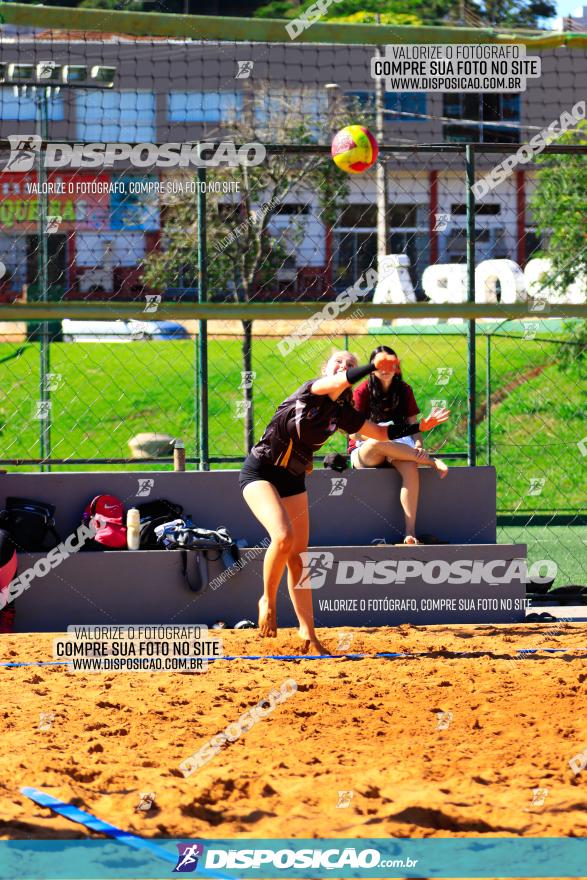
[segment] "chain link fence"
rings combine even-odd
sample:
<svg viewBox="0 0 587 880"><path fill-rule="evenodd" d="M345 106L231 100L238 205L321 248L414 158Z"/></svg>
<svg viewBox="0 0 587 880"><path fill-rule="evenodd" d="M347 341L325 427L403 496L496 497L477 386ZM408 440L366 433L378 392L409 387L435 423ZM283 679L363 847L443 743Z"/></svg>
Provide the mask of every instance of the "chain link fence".
<svg viewBox="0 0 587 880"><path fill-rule="evenodd" d="M282 399L319 371L333 348L351 349L363 360L381 342L395 348L422 412L441 402L452 408L451 422L435 430L427 443L456 467L468 461L497 467L498 509L507 537L523 541L529 528L545 528L544 541L555 540L570 579L586 577L580 559L587 440L582 414L585 410L585 322L580 317L586 298L587 131L578 110L587 61L585 46L541 50L544 74L521 95L377 93L369 71L374 45L342 46L322 45L110 36L109 40L47 26L46 30L1 32L5 59L22 84L0 89L2 146L0 160L0 307L71 303L71 319L0 319L0 362L5 393L0 408L0 466L16 469L105 469L121 464L149 469L170 468L173 437L185 441L188 466L237 467ZM366 314L373 303L404 305L467 302L491 305L531 302L525 319L472 322L434 317L386 319ZM376 167L360 175L347 175L334 166L324 145L348 122L368 126L385 145ZM178 306L201 302L244 305L251 313L242 320L189 320ZM206 161L218 152L200 143L224 144L223 160L209 168L162 167L160 150L170 143ZM79 82L41 83L38 65L53 56L82 72ZM253 320L253 308L284 308L288 303L307 304L306 317ZM83 322L79 304L104 303L99 320ZM104 148L93 168L78 160L89 143ZM114 85L88 74L97 66L114 73ZM345 449L346 438L337 435L323 452ZM256 165L257 150L237 147L258 144L267 156ZM544 132L555 122L558 128L546 149ZM131 302L138 306L132 320L121 317ZM564 302L565 318L552 307Z"/></svg>

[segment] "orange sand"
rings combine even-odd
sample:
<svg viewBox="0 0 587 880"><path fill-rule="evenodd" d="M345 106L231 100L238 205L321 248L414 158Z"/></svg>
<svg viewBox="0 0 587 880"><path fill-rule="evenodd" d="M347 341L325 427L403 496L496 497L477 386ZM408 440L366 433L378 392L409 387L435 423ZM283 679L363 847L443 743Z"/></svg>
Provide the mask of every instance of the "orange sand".
<svg viewBox="0 0 587 880"><path fill-rule="evenodd" d="M87 830L39 807L19 793L20 786L36 786L139 835L158 837L409 837L502 835L587 836L587 770L574 776L567 761L587 747L587 655L572 650L587 647L587 628L580 624L520 626L416 627L354 631L352 651L425 651L421 658L307 661L220 661L203 673L76 674L59 667L0 669L2 693L0 772L0 834L6 838L85 837ZM295 678L299 691L188 779L177 766L287 678ZM294 652L297 646L292 630L261 643L254 631L222 633L226 653ZM0 636L1 660L51 660L51 636L47 634ZM515 659L518 647L564 647L569 653ZM141 792L155 793L155 808L146 813L135 811ZM55 712L50 730L39 731L39 712ZM534 788L548 788L543 806L531 806ZM349 807L337 808L339 790L354 792ZM448 729L438 730L438 711L453 713ZM320 636L334 648L338 632L324 629Z"/></svg>

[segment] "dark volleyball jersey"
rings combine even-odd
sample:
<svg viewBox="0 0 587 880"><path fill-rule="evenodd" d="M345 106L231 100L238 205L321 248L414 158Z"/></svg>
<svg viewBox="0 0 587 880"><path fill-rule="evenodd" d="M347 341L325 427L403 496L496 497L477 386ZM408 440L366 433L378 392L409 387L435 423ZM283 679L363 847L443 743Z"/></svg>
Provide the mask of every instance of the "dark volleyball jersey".
<svg viewBox="0 0 587 880"><path fill-rule="evenodd" d="M367 419L373 420L373 415L370 394L369 382L366 381L354 389L353 394L353 402L354 408L358 411ZM401 392L404 396L404 401L406 418L418 415L420 411L411 386L404 382L401 382ZM385 397L380 401L381 413L380 423L391 422L398 424L394 416L391 399ZM350 437L348 447L349 454L356 446L356 441Z"/></svg>
<svg viewBox="0 0 587 880"><path fill-rule="evenodd" d="M313 455L338 428L350 434L358 432L366 420L352 405L348 400L332 401L328 395L316 395L311 392L311 388L316 378L303 384L279 406L260 440L252 449L252 453L256 458L286 469L292 473L299 474L305 473L312 464Z"/></svg>

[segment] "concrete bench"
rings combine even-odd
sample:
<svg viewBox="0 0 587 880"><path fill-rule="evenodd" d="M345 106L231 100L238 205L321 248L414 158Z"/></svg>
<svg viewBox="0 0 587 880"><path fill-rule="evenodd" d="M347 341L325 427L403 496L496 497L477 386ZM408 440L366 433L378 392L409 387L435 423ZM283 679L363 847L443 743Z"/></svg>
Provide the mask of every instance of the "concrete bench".
<svg viewBox="0 0 587 880"><path fill-rule="evenodd" d="M483 574L470 584L429 583L417 573L428 563L475 562L525 560L525 545L496 545L495 470L490 467L454 467L444 482L432 471L422 469L418 530L449 542L449 546L394 547L403 538L403 516L399 500L399 475L393 470L348 471L340 475L330 470L317 470L308 478L312 580L316 620L323 626L395 625L399 623L492 622L523 620L524 579L516 575L508 585L495 585ZM42 578L34 578L29 589L17 600L17 628L20 632L61 630L70 624L191 622L209 625L221 618L231 626L241 618L256 619L256 603L262 588L262 552L242 549L242 557L247 560L239 572L223 579L221 563L209 562L209 588L192 594L182 577L180 553L169 551L111 551L75 554ZM235 540L244 540L252 549L267 537L242 499L236 471L130 473L126 472L9 474L0 479L0 506L12 495L56 504L56 525L63 539L78 528L82 511L95 494L108 493L119 496L128 508L149 499L164 498L181 504L197 525L210 528L226 526ZM285 586L281 585L279 623L290 627L295 621ZM403 584L388 572L401 563L412 563ZM32 565L41 554L21 554L19 572ZM388 546L370 546L374 538L386 542Z"/></svg>

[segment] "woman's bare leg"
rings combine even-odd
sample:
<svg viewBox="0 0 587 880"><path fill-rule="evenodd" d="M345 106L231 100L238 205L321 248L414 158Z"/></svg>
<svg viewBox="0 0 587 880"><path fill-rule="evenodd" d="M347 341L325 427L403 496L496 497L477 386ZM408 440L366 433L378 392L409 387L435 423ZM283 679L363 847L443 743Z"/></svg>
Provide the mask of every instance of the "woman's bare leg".
<svg viewBox="0 0 587 880"><path fill-rule="evenodd" d="M328 654L329 652L319 640L316 635L314 623L313 602L312 590L306 587L298 588L303 572L303 562L300 554L307 551L309 536L309 521L307 493L281 499L293 527L294 537L287 562L289 594L299 622L298 634L304 642L304 650L319 654Z"/></svg>
<svg viewBox="0 0 587 880"><path fill-rule="evenodd" d="M265 555L263 567L264 593L259 602L259 629L262 637L272 637L277 635L276 608L276 600L278 588L290 554L294 536L294 531L283 502L274 486L267 481L260 480L249 484L244 488L243 497L255 516L268 532L271 540Z"/></svg>
<svg viewBox="0 0 587 880"><path fill-rule="evenodd" d="M370 439L362 444L359 451L360 459L364 467L377 467L386 459L392 461L407 461L416 462L419 466L435 468L442 479L448 471L446 464L440 459L431 456L424 450L393 441L378 441Z"/></svg>
<svg viewBox="0 0 587 880"><path fill-rule="evenodd" d="M394 465L402 478L402 485L400 493L400 500L405 516L405 542L410 544L417 543L416 534L416 521L419 493L419 482L418 467L416 463L411 461L403 461L395 460Z"/></svg>

